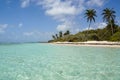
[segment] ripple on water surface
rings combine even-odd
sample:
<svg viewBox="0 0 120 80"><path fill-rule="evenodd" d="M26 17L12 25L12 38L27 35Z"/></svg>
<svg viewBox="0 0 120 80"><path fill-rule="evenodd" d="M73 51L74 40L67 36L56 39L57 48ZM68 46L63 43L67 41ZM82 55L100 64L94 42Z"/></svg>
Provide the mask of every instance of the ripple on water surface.
<svg viewBox="0 0 120 80"><path fill-rule="evenodd" d="M0 45L0 80L120 80L120 49L118 48L112 48L92 47L85 47L59 46L47 44L37 44L33 43L35 44L17 44L11 45L13 44L5 45Z"/></svg>

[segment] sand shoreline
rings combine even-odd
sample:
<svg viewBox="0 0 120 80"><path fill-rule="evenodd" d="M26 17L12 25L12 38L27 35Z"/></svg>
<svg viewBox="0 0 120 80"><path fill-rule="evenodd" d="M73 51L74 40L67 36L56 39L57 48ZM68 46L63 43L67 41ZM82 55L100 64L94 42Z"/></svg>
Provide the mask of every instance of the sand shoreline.
<svg viewBox="0 0 120 80"><path fill-rule="evenodd" d="M101 41L88 41L86 42L53 42L52 44L60 45L71 46L87 46L100 47L120 47L120 42L115 42Z"/></svg>

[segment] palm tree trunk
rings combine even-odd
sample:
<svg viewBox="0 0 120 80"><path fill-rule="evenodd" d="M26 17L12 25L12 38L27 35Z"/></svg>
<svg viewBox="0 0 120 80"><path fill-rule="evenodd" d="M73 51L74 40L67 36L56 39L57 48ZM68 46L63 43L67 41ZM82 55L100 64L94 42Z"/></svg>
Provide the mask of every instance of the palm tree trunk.
<svg viewBox="0 0 120 80"><path fill-rule="evenodd" d="M89 24L88 30L86 36L86 42L88 39L88 33L90 28L91 22Z"/></svg>
<svg viewBox="0 0 120 80"><path fill-rule="evenodd" d="M91 23L90 21L89 25L88 30L89 31Z"/></svg>
<svg viewBox="0 0 120 80"><path fill-rule="evenodd" d="M113 30L113 26L111 22L110 25L111 23L111 26L112 36L114 32Z"/></svg>

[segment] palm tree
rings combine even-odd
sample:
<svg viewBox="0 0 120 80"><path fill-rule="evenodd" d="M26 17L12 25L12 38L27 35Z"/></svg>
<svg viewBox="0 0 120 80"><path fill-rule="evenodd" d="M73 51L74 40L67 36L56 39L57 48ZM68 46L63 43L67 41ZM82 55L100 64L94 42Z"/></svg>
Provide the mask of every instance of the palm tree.
<svg viewBox="0 0 120 80"><path fill-rule="evenodd" d="M68 30L64 33L64 37L66 35L70 35L70 31Z"/></svg>
<svg viewBox="0 0 120 80"><path fill-rule="evenodd" d="M93 9L87 9L85 13L85 17L87 18L87 22L90 22L89 25L87 33L87 35L90 28L91 22L94 21L95 23L95 17L98 17L96 15L96 11Z"/></svg>
<svg viewBox="0 0 120 80"><path fill-rule="evenodd" d="M108 8L104 9L102 14L103 16L103 20L107 22L109 22L107 23L111 25L111 26L112 36L114 32L113 25L114 24L112 24L116 16L115 15L116 12L112 9L114 8L111 9Z"/></svg>
<svg viewBox="0 0 120 80"><path fill-rule="evenodd" d="M53 34L52 36L55 41L56 38Z"/></svg>
<svg viewBox="0 0 120 80"><path fill-rule="evenodd" d="M63 35L62 31L59 32L59 37L61 38Z"/></svg>
<svg viewBox="0 0 120 80"><path fill-rule="evenodd" d="M57 40L58 38L58 34L55 34L56 38Z"/></svg>

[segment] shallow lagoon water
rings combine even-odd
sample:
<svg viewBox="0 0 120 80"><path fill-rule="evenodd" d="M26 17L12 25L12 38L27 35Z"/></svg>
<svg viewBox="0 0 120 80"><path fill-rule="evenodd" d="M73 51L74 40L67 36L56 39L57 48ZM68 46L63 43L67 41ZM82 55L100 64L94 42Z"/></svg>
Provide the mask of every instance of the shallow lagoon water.
<svg viewBox="0 0 120 80"><path fill-rule="evenodd" d="M32 43L30 44L1 44L0 47L0 80L120 80L120 48L116 48L94 47L90 47L80 46L82 47L74 46L65 46L46 44L36 43Z"/></svg>

